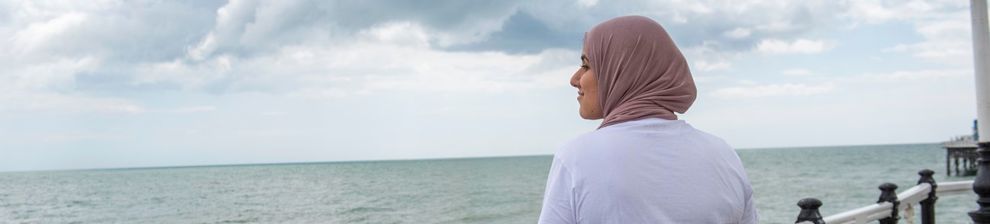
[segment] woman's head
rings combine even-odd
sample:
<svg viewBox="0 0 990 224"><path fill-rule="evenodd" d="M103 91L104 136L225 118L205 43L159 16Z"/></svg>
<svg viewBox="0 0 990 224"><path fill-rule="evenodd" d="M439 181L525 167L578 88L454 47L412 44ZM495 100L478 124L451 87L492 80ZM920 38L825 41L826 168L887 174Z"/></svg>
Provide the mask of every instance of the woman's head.
<svg viewBox="0 0 990 224"><path fill-rule="evenodd" d="M631 120L654 117L672 120L678 119L675 113L685 113L696 98L696 89L687 64L683 56L667 33L659 24L648 18L640 16L625 16L606 21L594 27L585 35L582 59L582 66L571 79L571 85L578 88L581 116L586 119L604 119L600 127Z"/></svg>

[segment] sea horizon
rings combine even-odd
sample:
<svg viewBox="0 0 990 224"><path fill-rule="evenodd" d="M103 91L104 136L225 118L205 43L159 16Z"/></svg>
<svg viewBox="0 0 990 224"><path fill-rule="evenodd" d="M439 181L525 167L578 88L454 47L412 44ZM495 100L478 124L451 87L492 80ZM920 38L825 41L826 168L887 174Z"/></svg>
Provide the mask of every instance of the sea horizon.
<svg viewBox="0 0 990 224"><path fill-rule="evenodd" d="M522 154L520 155L504 155L482 156L448 157L401 158L395 159L369 159L347 160L306 161L269 162L247 163L198 164L184 165L137 166L131 167L103 167L89 168L67 169L48 169L26 170L0 170L0 173L43 172L78 171L119 170L165 169L199 168L210 167L225 167L248 166L267 166L290 165L321 164L346 163L396 162L411 161L453 160L489 159L498 158L534 157L549 156L553 156L553 154ZM914 143L890 143L868 144L833 145L805 146L782 146L758 147L736 148L737 151L786 149L830 148L855 147L882 146L913 145L930 144L941 144L941 142L916 142Z"/></svg>

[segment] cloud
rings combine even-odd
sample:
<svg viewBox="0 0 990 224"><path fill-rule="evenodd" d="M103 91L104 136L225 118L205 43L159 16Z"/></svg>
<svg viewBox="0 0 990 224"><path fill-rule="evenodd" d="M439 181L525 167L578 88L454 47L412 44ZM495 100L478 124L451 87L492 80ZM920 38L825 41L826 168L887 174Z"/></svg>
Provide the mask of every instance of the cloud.
<svg viewBox="0 0 990 224"><path fill-rule="evenodd" d="M688 48L682 48L682 52L688 61L692 63L693 67L691 68L704 73L715 71L723 71L731 69L732 65L732 61L741 56L741 52L734 52L730 50L724 50L722 46L715 42L706 42L700 46ZM701 76L705 74L697 74Z"/></svg>
<svg viewBox="0 0 990 224"><path fill-rule="evenodd" d="M808 84L793 83L781 84L753 85L723 88L717 90L712 94L716 97L726 99L758 98L763 97L788 96L798 96L815 95L828 93L834 90L835 86L834 84L829 82L830 83Z"/></svg>
<svg viewBox="0 0 990 224"><path fill-rule="evenodd" d="M413 91L470 93L516 91L563 86L564 82L556 83L542 82L549 77L567 77L578 62L579 55L576 51L563 49L552 49L530 54L510 54L502 52L474 52L448 51L433 48L432 41L436 36L427 32L425 26L410 22L391 22L377 25L358 32L355 39L345 40L329 43L321 41L281 47L274 52L249 58L241 58L231 55L218 55L202 61L176 60L167 62L143 64L136 68L134 84L170 83L188 90L204 90L221 93L256 92L310 98L335 98L379 92Z"/></svg>
<svg viewBox="0 0 990 224"><path fill-rule="evenodd" d="M0 44L0 64L10 69L0 78L21 95L65 95L127 101L120 93L159 91L206 92L216 94L250 92L303 97L338 97L384 91L414 91L477 92L521 91L558 86L557 76L570 74L584 32L596 23L618 15L639 14L656 19L668 29L701 76L732 69L740 58L754 52L772 54L808 54L824 52L835 46L808 31L836 29L844 19L879 23L925 16L899 17L901 13L873 12L874 6L854 1L793 2L787 1L707 1L681 4L647 1L624 4L598 4L594 1L547 1L543 2L505 1L481 4L457 1L423 2L360 1L343 3L240 1L222 2L171 2L148 4L141 2L50 3L30 1L2 5L0 30L13 41ZM938 40L955 37L949 34L964 28L952 22L933 22L918 26L932 42L906 44L891 51L911 52L918 56L957 55L961 46L939 44ZM905 4L880 4L881 11L934 13L954 8L957 2L911 3ZM560 10L586 13L562 14Z"/></svg>
<svg viewBox="0 0 990 224"><path fill-rule="evenodd" d="M489 58L491 52L501 52L535 61L546 51L579 50L582 34L593 25L616 15L640 14L652 17L664 24L684 50L701 47L711 49L697 57L696 67L701 71L722 71L731 67L735 53L749 51L754 42L768 36L793 37L823 22L807 14L837 7L812 3L768 2L720 2L673 4L648 1L625 4L597 4L593 1L547 1L543 2L503 1L481 4L458 1L407 2L367 1L339 3L317 2L278 2L236 0L225 2L167 2L155 5L141 2L50 3L27 1L0 7L1 13L12 19L1 24L0 31L12 37L12 43L0 44L0 49L17 49L0 53L0 65L14 69L42 64L45 60L89 58L100 63L90 69L63 73L78 92L148 91L167 90L221 92L230 91L268 91L281 92L287 89L348 88L363 80L352 76L360 69L368 69L366 73L391 73L382 83L410 81L404 74L416 74L406 65L369 66L362 62L389 58L387 49L380 50L384 56L366 59L354 46L373 44L395 48L398 53L412 48L422 52L459 52L434 54L437 60L453 55L480 55L472 58ZM352 55L336 54L334 58L311 58L324 55L305 55L342 48ZM787 20L786 28L766 29L758 25ZM494 79L483 82L495 86L513 86L519 83L506 83L509 79ZM671 22L673 18L685 18L691 24ZM443 61L423 61L420 68ZM561 9L589 13L562 14ZM313 79L322 81L321 85L309 85ZM264 60L278 61L282 64L266 64ZM342 62L359 64L350 67ZM526 69L516 68L516 74ZM480 71L463 71L468 74Z"/></svg>
<svg viewBox="0 0 990 224"><path fill-rule="evenodd" d="M748 37L753 33L750 29L740 27L724 32L724 36L734 39L740 39Z"/></svg>
<svg viewBox="0 0 990 224"><path fill-rule="evenodd" d="M943 13L955 11L959 9L968 9L969 4L965 1L939 0L927 0L893 1L889 0L881 1L866 1L846 0L841 2L845 7L844 17L852 18L854 23L859 23L876 24L894 21L907 21L940 17Z"/></svg>
<svg viewBox="0 0 990 224"><path fill-rule="evenodd" d="M927 60L931 60L943 63L962 65L968 65L972 63L972 49L971 30L969 18L969 14L961 11L934 18L923 20L914 21L916 32L922 36L923 40L913 43L903 43L887 49L886 51L896 53L908 53L915 57Z"/></svg>
<svg viewBox="0 0 990 224"><path fill-rule="evenodd" d="M87 112L121 114L137 114L147 111L143 107L133 102L126 100L114 98L107 98L75 95L44 93L29 93L7 92L0 92L0 112L47 112L51 111L76 113L77 112Z"/></svg>
<svg viewBox="0 0 990 224"><path fill-rule="evenodd" d="M973 74L972 69L923 69L921 70L910 70L896 71L884 73L868 73L856 76L846 81L857 82L881 82L885 83L896 82L907 82L926 81L938 79L957 78L961 78L969 76Z"/></svg>
<svg viewBox="0 0 990 224"><path fill-rule="evenodd" d="M790 69L782 71L781 73L785 75L792 76L804 76L811 75L812 73L810 70L798 68L794 68L796 69Z"/></svg>
<svg viewBox="0 0 990 224"><path fill-rule="evenodd" d="M702 60L695 60L694 65L695 68L701 71L708 71L727 70L731 65L729 62L723 61L710 62Z"/></svg>
<svg viewBox="0 0 990 224"><path fill-rule="evenodd" d="M197 45L189 50L189 57L195 60L202 60L212 55L218 48L231 47L230 45L241 45L241 34L245 32L247 26L254 24L249 22L254 20L257 2L250 0L232 0L216 11L217 15L214 27Z"/></svg>
<svg viewBox="0 0 990 224"><path fill-rule="evenodd" d="M59 133L51 134L43 136L29 136L29 138L35 138L43 142L75 142L99 140L113 140L118 139L121 137L110 134L104 133L71 132L73 133Z"/></svg>
<svg viewBox="0 0 990 224"><path fill-rule="evenodd" d="M884 5L879 1L849 1L850 7L848 14L861 20L868 23L878 23L885 22L889 20L897 18L900 16L905 16L904 11L900 10L894 10L889 7L894 4ZM905 10L909 8L901 8Z"/></svg>
<svg viewBox="0 0 990 224"><path fill-rule="evenodd" d="M74 12L56 16L56 17L49 20L32 23L25 28L15 33L11 38L13 42L13 51L16 53L24 53L38 50L50 42L55 41L56 36L60 35L84 22L88 19L88 15L81 13Z"/></svg>
<svg viewBox="0 0 990 224"><path fill-rule="evenodd" d="M788 41L773 39L762 40L756 47L754 51L767 54L814 54L823 52L832 48L833 46L821 40L815 40L799 39L792 41Z"/></svg>
<svg viewBox="0 0 990 224"><path fill-rule="evenodd" d="M578 4L582 7L587 8L593 7L598 4L598 0L578 0Z"/></svg>
<svg viewBox="0 0 990 224"><path fill-rule="evenodd" d="M165 111L167 112L176 113L199 113L216 111L217 107L209 105L202 105L200 106L193 106L181 107L169 110Z"/></svg>
<svg viewBox="0 0 990 224"><path fill-rule="evenodd" d="M24 65L7 67L3 74L0 74L0 89L4 89L8 91L30 91L63 92L72 91L75 87L75 74L84 72L97 70L103 62L100 59L92 57L82 57L84 58L66 59L56 59Z"/></svg>
<svg viewBox="0 0 990 224"><path fill-rule="evenodd" d="M545 44L566 43L558 41L525 41L527 29L518 27L537 20L524 13L516 13L520 3L510 1L482 4L451 1L441 8L411 3L402 7L388 1L365 1L342 4L321 3L236 1L215 5L191 2L173 2L149 5L139 2L100 2L86 5L50 4L31 1L0 7L0 13L14 19L0 21L0 31L11 37L12 42L0 43L0 56L0 65L8 68L0 79L10 81L0 86L34 86L30 88L15 88L22 94L40 94L93 93L116 95L123 91L180 91L221 93L237 91L265 92L279 94L295 91L346 93L350 94L386 86L406 88L427 84L426 78L434 78L450 87L438 89L470 91L487 91L525 85L527 77L535 77L543 71L532 70L528 65L540 62L541 52L554 49ZM475 84L477 88L456 88L452 79ZM489 35L503 28L503 23L514 35ZM464 47L487 39L495 41L478 48ZM48 62L53 60L65 65L55 66ZM445 65L456 61L463 61L462 65ZM511 56L500 52L525 53ZM505 23L513 14L518 19ZM551 29L544 34L557 35ZM581 35L575 34L572 39L579 40Z"/></svg>
<svg viewBox="0 0 990 224"><path fill-rule="evenodd" d="M557 48L580 49L582 42L584 30L571 27L556 28L525 11L518 11L508 18L499 30L490 34L482 40L472 43L445 47L446 50L465 51L501 51L511 53L534 53L551 48ZM579 27L589 27L587 24Z"/></svg>
<svg viewBox="0 0 990 224"><path fill-rule="evenodd" d="M365 30L361 31L358 36L381 42L398 45L421 47L430 47L430 37L425 29L419 24L406 21L402 22L391 22L377 25Z"/></svg>
<svg viewBox="0 0 990 224"><path fill-rule="evenodd" d="M794 83L772 84L760 84L754 81L741 81L739 86L726 87L715 90L712 95L721 99L738 99L772 97L791 96L807 96L831 93L839 86L847 86L851 88L862 88L877 89L877 87L893 85L897 86L906 84L923 85L935 80L958 80L973 74L970 69L923 69L921 70L903 70L875 73L865 73L849 76L827 76L818 83ZM782 72L787 75L805 76L813 73L807 69L790 69ZM855 89L849 91L861 91L864 89Z"/></svg>
<svg viewBox="0 0 990 224"><path fill-rule="evenodd" d="M887 49L888 52L897 53L908 53L914 57L941 63L965 66L971 65L970 13L968 1L935 0L931 1L916 0L906 1L851 1L843 1L847 8L843 16L849 18L852 26L857 26L863 24L872 25L890 23L899 23L912 25L916 33L922 38L914 43L900 43Z"/></svg>
<svg viewBox="0 0 990 224"><path fill-rule="evenodd" d="M84 3L69 1L4 1L11 4L9 7L0 7L0 14L9 15L9 20L0 21L0 32L16 41L0 42L0 49L9 49L12 54L8 55L14 64L28 64L55 58L96 57L117 63L125 64L137 61L168 60L185 54L185 49L203 35L210 24L203 21L212 18L215 9L211 2L164 2L156 4L148 4L143 2L96 1Z"/></svg>

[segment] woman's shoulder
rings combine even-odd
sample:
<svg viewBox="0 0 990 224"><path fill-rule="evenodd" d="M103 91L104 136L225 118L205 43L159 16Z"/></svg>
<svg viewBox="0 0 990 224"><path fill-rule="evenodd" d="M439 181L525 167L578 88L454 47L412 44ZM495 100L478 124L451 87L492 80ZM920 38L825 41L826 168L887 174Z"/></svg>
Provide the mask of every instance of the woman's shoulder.
<svg viewBox="0 0 990 224"><path fill-rule="evenodd" d="M658 147L677 147L685 145L690 145L702 147L732 148L725 140L717 136L695 128L683 121L665 121L664 123L658 122L642 122L638 125L627 125L616 127L607 127L582 134L566 142L554 154L565 157L585 156L589 155L594 156L600 153L614 151L609 149L620 147L636 147L646 145L650 145Z"/></svg>
<svg viewBox="0 0 990 224"><path fill-rule="evenodd" d="M732 148L724 139L715 135L701 130L695 129L692 126L692 132L701 139L702 139L711 144L716 145L727 148Z"/></svg>
<svg viewBox="0 0 990 224"><path fill-rule="evenodd" d="M562 159L566 158L575 159L588 156L588 155L609 147L614 142L616 137L615 134L608 131L599 129L594 131L588 132L580 135L566 142L558 148L554 155Z"/></svg>

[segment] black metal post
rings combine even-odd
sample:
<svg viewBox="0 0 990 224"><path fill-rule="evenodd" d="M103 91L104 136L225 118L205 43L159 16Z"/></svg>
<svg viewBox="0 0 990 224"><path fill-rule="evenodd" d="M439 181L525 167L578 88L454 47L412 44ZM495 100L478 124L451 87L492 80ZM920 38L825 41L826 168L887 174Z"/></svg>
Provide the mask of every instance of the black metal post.
<svg viewBox="0 0 990 224"><path fill-rule="evenodd" d="M976 156L977 158L975 151L970 159L971 161L970 165L970 170L974 170L974 173L977 167L976 162Z"/></svg>
<svg viewBox="0 0 990 224"><path fill-rule="evenodd" d="M972 161L971 165L972 165L971 169L975 171L974 172L976 171L978 167L977 163L978 159L977 158L979 157L977 153L974 151L972 154L971 161Z"/></svg>
<svg viewBox="0 0 990 224"><path fill-rule="evenodd" d="M890 217L878 220L880 224L895 224L899 221L898 210L899 202L896 193L897 185L890 183L884 183L879 186L881 193L877 203L888 202L892 203L893 205Z"/></svg>
<svg viewBox="0 0 990 224"><path fill-rule="evenodd" d="M929 193L927 198L919 202L921 206L921 224L935 224L935 203L938 199L936 193L937 185L933 177L934 171L927 169L925 169L918 172L920 178L917 183L919 184L926 183L931 184L931 189Z"/></svg>
<svg viewBox="0 0 990 224"><path fill-rule="evenodd" d="M979 153L977 177L974 179L973 190L979 197L976 203L979 205L979 209L968 213L974 224L990 224L990 142L981 142L978 144L979 148L978 153Z"/></svg>
<svg viewBox="0 0 990 224"><path fill-rule="evenodd" d="M795 223L799 223L807 221L816 224L825 224L824 220L819 211L819 207L823 204L820 200L813 198L805 198L800 200L797 204L801 209L799 214Z"/></svg>

